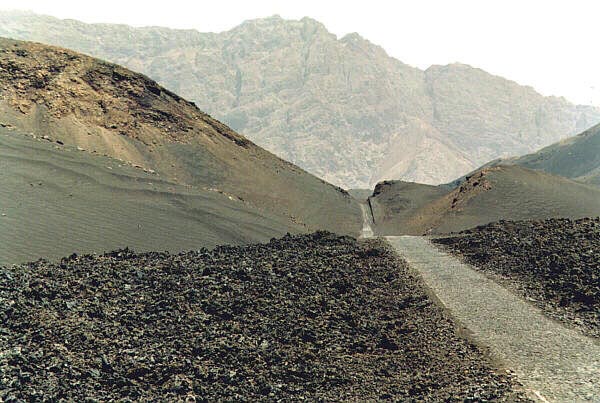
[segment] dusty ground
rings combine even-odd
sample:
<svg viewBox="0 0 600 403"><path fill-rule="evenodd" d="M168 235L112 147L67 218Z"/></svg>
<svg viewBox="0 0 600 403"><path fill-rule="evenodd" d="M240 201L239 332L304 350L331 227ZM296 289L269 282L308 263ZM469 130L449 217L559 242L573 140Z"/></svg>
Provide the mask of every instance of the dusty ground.
<svg viewBox="0 0 600 403"><path fill-rule="evenodd" d="M122 251L100 256L73 256L55 264L43 261L0 270L0 340L5 347L0 354L0 398L9 401L13 399L108 399L293 400L304 398L315 400L515 400L521 397L513 392L514 382L506 374L499 375L481 350L458 335L453 321L426 295L421 283L389 249L375 241L360 244L352 238L342 238L326 233L275 239L268 244L243 247L223 247L175 255Z"/></svg>
<svg viewBox="0 0 600 403"><path fill-rule="evenodd" d="M40 258L58 259L72 253L99 253L127 247L140 251L166 251L177 252L222 244L244 244L261 242L290 233L302 232L304 228L214 188L184 186L114 159L95 155L47 140L23 135L0 127L0 265L28 262Z"/></svg>
<svg viewBox="0 0 600 403"><path fill-rule="evenodd" d="M585 333L600 338L600 218L586 218L577 220L561 219L553 219L542 221L506 221L495 223L465 231L455 236L433 240L436 244L444 245L452 252L465 258L466 261L498 279L505 285L519 293L538 306L552 317L580 329Z"/></svg>

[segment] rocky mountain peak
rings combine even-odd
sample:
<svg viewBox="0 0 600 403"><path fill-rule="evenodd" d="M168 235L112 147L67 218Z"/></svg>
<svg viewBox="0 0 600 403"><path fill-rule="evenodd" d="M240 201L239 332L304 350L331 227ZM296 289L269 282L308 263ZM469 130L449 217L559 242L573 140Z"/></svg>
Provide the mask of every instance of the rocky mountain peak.
<svg viewBox="0 0 600 403"><path fill-rule="evenodd" d="M356 34L350 34L339 39L314 19L286 20L278 16L248 21L230 31L214 34L163 29L140 29L109 25L65 24L60 20L41 16L15 17L0 13L0 33L23 39L49 42L101 57L142 72L227 123L261 146L329 181L342 186L366 188L384 179L398 179L434 184L448 182L495 158L528 153L586 129L600 121L600 109L574 105L561 98L543 96L532 89L464 64L431 67L423 72L387 55L385 51Z"/></svg>
<svg viewBox="0 0 600 403"><path fill-rule="evenodd" d="M244 21L243 23L224 34L229 34L229 36L244 35L255 35L260 38L262 36L281 36L285 37L290 35L294 35L300 32L307 34L332 35L323 24L309 17L305 17L299 20L287 20L278 15L274 15L269 17L255 19Z"/></svg>

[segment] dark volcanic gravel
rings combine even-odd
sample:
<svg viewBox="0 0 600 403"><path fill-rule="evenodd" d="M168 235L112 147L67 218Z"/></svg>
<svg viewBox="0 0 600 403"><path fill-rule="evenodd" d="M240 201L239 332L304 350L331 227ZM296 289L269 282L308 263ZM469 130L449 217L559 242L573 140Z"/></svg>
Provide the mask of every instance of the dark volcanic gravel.
<svg viewBox="0 0 600 403"><path fill-rule="evenodd" d="M373 242L361 244L350 238L323 233L301 236L288 236L264 245L229 247L172 255L161 253L135 254L127 249L100 256L73 256L55 265L44 261L0 269L0 401L27 400L143 399L162 400L339 400L395 399L406 400L520 399L509 376L497 374L481 350L458 336L452 321L426 294L419 280L382 244Z"/></svg>
<svg viewBox="0 0 600 403"><path fill-rule="evenodd" d="M577 220L563 219L553 219L542 221L521 221L517 222L503 221L467 230L454 237L434 239L433 242L444 245L453 253L463 256L467 262L492 275L504 284L532 301L550 316L577 328L591 336L600 337L600 218L586 218Z"/></svg>

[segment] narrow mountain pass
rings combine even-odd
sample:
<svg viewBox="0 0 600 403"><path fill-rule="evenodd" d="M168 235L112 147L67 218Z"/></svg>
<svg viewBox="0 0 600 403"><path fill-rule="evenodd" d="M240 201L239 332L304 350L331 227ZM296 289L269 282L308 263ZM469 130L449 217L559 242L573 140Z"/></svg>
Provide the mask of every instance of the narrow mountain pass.
<svg viewBox="0 0 600 403"><path fill-rule="evenodd" d="M386 238L400 256L404 258L412 268L418 271L427 285L454 317L470 331L474 340L490 349L491 354L507 368L513 370L528 391L541 401L593 401L600 396L600 347L597 342L559 324L543 315L540 310L529 304L466 264L434 247L426 238L411 236L392 236Z"/></svg>

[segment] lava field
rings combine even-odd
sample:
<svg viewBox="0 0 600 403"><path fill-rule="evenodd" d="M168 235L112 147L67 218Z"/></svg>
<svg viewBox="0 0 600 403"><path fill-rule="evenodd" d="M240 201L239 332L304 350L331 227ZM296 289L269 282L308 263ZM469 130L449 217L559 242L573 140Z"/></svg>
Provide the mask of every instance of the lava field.
<svg viewBox="0 0 600 403"><path fill-rule="evenodd" d="M127 249L101 255L72 256L53 263L44 260L0 269L0 400L7 402L25 400L160 400L201 401L224 400L351 400L468 401L490 400L511 401L524 399L513 377L490 361L485 351L472 344L441 308L428 296L420 280L384 244L319 232L310 235L288 236L263 244L239 247L225 246L178 254L158 253L137 254Z"/></svg>

